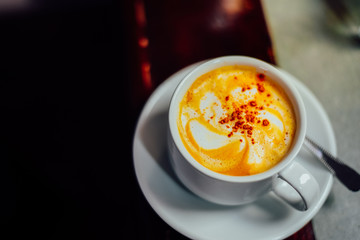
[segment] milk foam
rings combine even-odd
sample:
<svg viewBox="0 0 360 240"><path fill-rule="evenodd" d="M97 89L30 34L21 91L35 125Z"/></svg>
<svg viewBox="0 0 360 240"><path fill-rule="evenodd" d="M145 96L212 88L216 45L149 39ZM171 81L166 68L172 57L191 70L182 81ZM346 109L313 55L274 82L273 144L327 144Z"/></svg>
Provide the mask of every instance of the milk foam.
<svg viewBox="0 0 360 240"><path fill-rule="evenodd" d="M221 120L219 119L226 116L226 111L222 108L222 104L219 99L215 95L213 92L209 92L205 94L205 95L200 101L200 111L203 115L205 119L205 120L210 121L212 125L218 125L217 122Z"/></svg>
<svg viewBox="0 0 360 240"><path fill-rule="evenodd" d="M180 108L178 124L180 135L187 149L198 162L212 170L221 173L231 175L249 175L259 173L270 168L279 162L290 148L295 131L296 125L294 113L289 100L282 90L268 78L257 79L257 72L253 69L247 67L231 66L215 70L198 78L188 90L180 104Z"/></svg>
<svg viewBox="0 0 360 240"><path fill-rule="evenodd" d="M196 120L192 120L194 121L190 121L190 130L195 140L201 148L208 150L215 149L217 149L226 145L233 141L232 139L227 137L228 136L218 134L210 130Z"/></svg>

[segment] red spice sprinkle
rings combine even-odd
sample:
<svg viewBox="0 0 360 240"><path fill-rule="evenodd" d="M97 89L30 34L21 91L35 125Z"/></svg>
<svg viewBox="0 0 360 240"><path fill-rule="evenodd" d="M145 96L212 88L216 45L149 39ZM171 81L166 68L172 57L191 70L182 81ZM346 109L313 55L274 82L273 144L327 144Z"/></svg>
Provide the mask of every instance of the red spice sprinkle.
<svg viewBox="0 0 360 240"><path fill-rule="evenodd" d="M260 81L264 81L265 79L265 75L263 73L259 73L258 75L257 73L257 77Z"/></svg>
<svg viewBox="0 0 360 240"><path fill-rule="evenodd" d="M257 84L258 88L259 93L260 92L264 92L265 90L264 86L261 84Z"/></svg>
<svg viewBox="0 0 360 240"><path fill-rule="evenodd" d="M244 124L242 128L245 130L251 129L252 127L250 125L246 124Z"/></svg>
<svg viewBox="0 0 360 240"><path fill-rule="evenodd" d="M229 96L226 96L225 99L227 102L229 100Z"/></svg>
<svg viewBox="0 0 360 240"><path fill-rule="evenodd" d="M228 135L229 139L233 134L233 132L230 132Z"/></svg>
<svg viewBox="0 0 360 240"><path fill-rule="evenodd" d="M235 111L231 114L231 121L234 121L236 119L240 119L241 118L241 114L240 111L237 110Z"/></svg>
<svg viewBox="0 0 360 240"><path fill-rule="evenodd" d="M219 121L220 124L228 123L229 122L229 118L227 117Z"/></svg>
<svg viewBox="0 0 360 240"><path fill-rule="evenodd" d="M249 122L254 123L255 121L255 116L251 115L246 115L245 118L247 122Z"/></svg>
<svg viewBox="0 0 360 240"><path fill-rule="evenodd" d="M236 127L238 127L242 126L245 122L243 121L237 121L235 124Z"/></svg>
<svg viewBox="0 0 360 240"><path fill-rule="evenodd" d="M266 119L264 119L262 124L264 125L262 126L268 126L269 125L269 121Z"/></svg>
<svg viewBox="0 0 360 240"><path fill-rule="evenodd" d="M250 106L255 107L257 105L256 102L257 101L250 101L249 104Z"/></svg>

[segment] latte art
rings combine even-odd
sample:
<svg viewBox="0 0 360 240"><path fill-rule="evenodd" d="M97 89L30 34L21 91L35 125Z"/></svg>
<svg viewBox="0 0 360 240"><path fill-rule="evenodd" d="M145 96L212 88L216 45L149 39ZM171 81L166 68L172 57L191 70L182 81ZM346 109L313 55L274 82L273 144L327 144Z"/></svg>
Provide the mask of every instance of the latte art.
<svg viewBox="0 0 360 240"><path fill-rule="evenodd" d="M294 112L290 101L282 89L274 83L263 73L258 73L255 68L240 66L228 66L214 70L203 75L196 80L187 91L179 105L179 113L177 121L178 129L182 140L188 151L199 163L213 171L224 174L238 176L250 175L263 172L277 164L284 156L290 148L295 133L296 125Z"/></svg>

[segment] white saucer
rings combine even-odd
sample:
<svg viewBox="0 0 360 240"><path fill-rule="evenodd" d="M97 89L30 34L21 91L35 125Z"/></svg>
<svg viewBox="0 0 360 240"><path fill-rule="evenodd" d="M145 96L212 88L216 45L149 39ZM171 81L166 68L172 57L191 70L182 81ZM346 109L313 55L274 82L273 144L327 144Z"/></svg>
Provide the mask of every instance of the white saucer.
<svg viewBox="0 0 360 240"><path fill-rule="evenodd" d="M185 75L199 63L197 63L181 70L167 79L152 94L141 113L137 126L134 138L133 149L134 165L137 178L142 191L152 207L163 220L176 230L186 236L193 239L224 239L282 239L291 235L308 223L321 208L331 189L333 181L333 177L318 160L314 159L306 150L301 150L296 160L309 170L317 180L321 191L314 207L305 212L296 211L279 200L271 193L252 204L234 207L222 206L210 203L196 196L187 190L176 178L170 166L167 156L166 144L167 128L167 116L169 101L176 86ZM336 156L336 145L334 133L329 120L322 106L308 88L288 73L285 73L289 80L294 82L304 100L308 119L307 135L329 150L332 154Z"/></svg>

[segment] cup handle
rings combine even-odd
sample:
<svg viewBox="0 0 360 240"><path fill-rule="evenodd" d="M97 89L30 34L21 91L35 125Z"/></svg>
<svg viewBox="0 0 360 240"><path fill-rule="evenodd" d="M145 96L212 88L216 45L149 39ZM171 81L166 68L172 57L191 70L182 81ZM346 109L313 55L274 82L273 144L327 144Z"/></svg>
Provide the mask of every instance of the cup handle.
<svg viewBox="0 0 360 240"><path fill-rule="evenodd" d="M318 184L316 180L310 173L310 172L297 162L293 162L291 165L279 173L277 177L274 178L273 183L273 190L277 196L296 209L300 211L305 211L313 206L315 201L319 195L320 189Z"/></svg>

